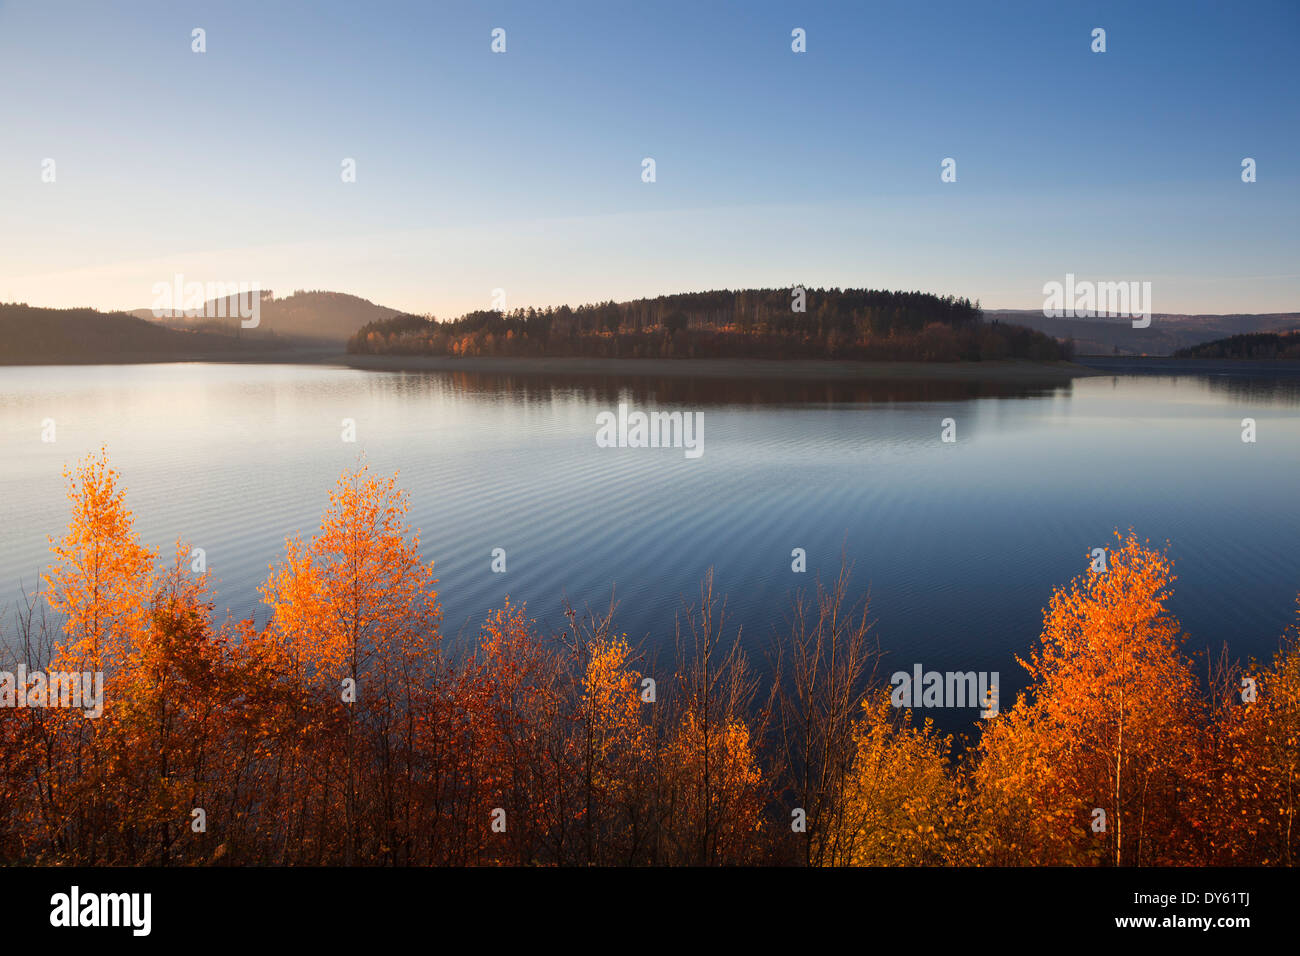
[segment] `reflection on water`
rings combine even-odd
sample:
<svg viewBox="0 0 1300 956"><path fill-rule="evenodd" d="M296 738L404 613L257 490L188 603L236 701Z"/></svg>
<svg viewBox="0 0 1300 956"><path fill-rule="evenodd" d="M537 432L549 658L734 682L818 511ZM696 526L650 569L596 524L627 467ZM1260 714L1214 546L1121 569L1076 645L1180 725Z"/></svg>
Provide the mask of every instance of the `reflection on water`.
<svg viewBox="0 0 1300 956"><path fill-rule="evenodd" d="M1214 375L1203 379L1211 392L1225 394L1236 400L1249 403L1262 403L1300 406L1300 377L1278 378L1256 378L1237 376L1224 376Z"/></svg>
<svg viewBox="0 0 1300 956"><path fill-rule="evenodd" d="M681 376L557 376L474 373L412 373L398 373L404 386L417 391L448 385L465 394L492 396L503 400L530 403L552 402L558 397L599 404L630 400L640 404L689 405L696 408L720 405L733 406L867 404L954 401L979 398L1020 398L1053 393L1069 394L1071 383L1052 386L970 380L936 380L888 379L864 382L784 380L780 379L692 379Z"/></svg>
<svg viewBox="0 0 1300 956"><path fill-rule="evenodd" d="M835 571L842 551L855 563L855 580L872 594L872 615L890 667L1000 671L1010 694L1021 684L1015 658L1036 638L1050 590L1082 570L1086 553L1129 526L1153 542L1169 541L1179 577L1173 606L1198 649L1229 641L1236 653L1268 655L1292 618L1300 577L1295 475L1300 474L1300 397L1294 382L1204 377L1092 377L1048 388L954 381L853 383L381 372L326 367L181 365L0 369L0 529L0 593L11 607L21 584L31 588L67 518L60 471L103 443L120 469L145 542L164 551L179 537L206 551L223 610L265 619L255 592L289 535L314 530L334 480L362 454L376 470L399 471L427 556L435 560L448 635L468 634L508 592L546 627L560 627L562 597L597 606L618 595L620 624L633 641L671 642L674 614L710 566L748 645L760 651L782 630L791 591ZM620 403L703 411L706 454L694 461L671 449L600 449L595 444L595 415ZM792 574L789 553L798 546L808 552L809 574ZM489 555L499 546L508 552L508 574L492 574ZM1240 441L1243 417L1257 420L1257 443ZM356 421L357 443L341 441L342 420ZM57 422L57 442L39 440L45 419ZM956 443L939 441L945 418L955 421Z"/></svg>

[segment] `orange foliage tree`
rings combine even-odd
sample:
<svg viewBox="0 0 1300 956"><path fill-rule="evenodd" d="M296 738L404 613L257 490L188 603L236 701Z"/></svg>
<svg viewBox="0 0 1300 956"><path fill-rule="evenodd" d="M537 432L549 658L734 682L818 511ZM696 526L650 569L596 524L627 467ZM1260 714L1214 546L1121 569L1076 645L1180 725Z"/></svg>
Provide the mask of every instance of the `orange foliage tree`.
<svg viewBox="0 0 1300 956"><path fill-rule="evenodd" d="M846 782L843 809L833 817L839 830L834 836L841 855L852 865L935 865L962 862L961 846L964 803L958 784L950 773L948 756L952 745L950 738L937 732L930 718L916 725L910 710L894 708L886 690L862 702L862 717L854 724L852 765Z"/></svg>
<svg viewBox="0 0 1300 956"><path fill-rule="evenodd" d="M415 736L421 706L436 666L440 616L432 566L421 563L419 535L404 522L410 504L393 477L376 478L364 463L339 479L317 534L305 545L299 538L287 541L285 560L273 569L262 595L272 610L271 626L294 662L296 680L307 689L320 712L326 741L340 745L344 771L339 795L343 805L343 862L355 862L361 842L377 843L389 855L407 854L415 837L410 809L415 773ZM329 764L314 760L311 767L323 793L320 811L327 827L333 770ZM365 773L369 805L363 818L357 784L364 762L360 748L379 764Z"/></svg>
<svg viewBox="0 0 1300 956"><path fill-rule="evenodd" d="M97 456L89 456L73 470L65 470L73 516L62 540L50 544L55 560L44 577L50 607L65 618L64 630L67 640L61 643L59 665L94 670L110 670L124 663L136 636L143 632L153 589L154 554L139 543L132 513L125 507L125 491L120 485L120 474L109 466L106 449Z"/></svg>
<svg viewBox="0 0 1300 956"><path fill-rule="evenodd" d="M667 861L699 865L748 861L757 848L764 824L763 810L772 791L771 782L760 767L756 751L768 716L766 710L750 715L758 683L743 653L739 632L728 641L725 602L714 596L712 570L705 575L698 604L684 609L685 627L678 626L674 713L668 743L664 753L661 806L667 842Z"/></svg>
<svg viewBox="0 0 1300 956"><path fill-rule="evenodd" d="M1104 858L1115 865L1168 863L1176 859L1186 824L1179 802L1187 784L1183 770L1194 760L1200 706L1189 664L1180 653L1181 631L1166 609L1174 576L1166 554L1118 532L1104 571L1094 565L1067 588L1057 589L1045 613L1041 643L1024 665L1033 679L1028 692L983 734L977 784L993 817L999 847L1015 845L1035 862L1081 862L1104 840Z"/></svg>
<svg viewBox="0 0 1300 956"><path fill-rule="evenodd" d="M1202 762L1205 772L1195 796L1195 824L1205 856L1201 862L1213 865L1294 865L1300 856L1300 686L1300 631L1287 634L1269 667L1233 668L1208 736L1209 752Z"/></svg>

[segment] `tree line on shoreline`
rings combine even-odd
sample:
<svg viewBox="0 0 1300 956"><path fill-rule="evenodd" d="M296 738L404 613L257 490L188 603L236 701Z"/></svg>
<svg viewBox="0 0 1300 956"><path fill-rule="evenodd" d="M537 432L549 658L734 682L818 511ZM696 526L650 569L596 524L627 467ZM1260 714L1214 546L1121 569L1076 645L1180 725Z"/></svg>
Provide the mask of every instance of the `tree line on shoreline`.
<svg viewBox="0 0 1300 956"><path fill-rule="evenodd" d="M1180 349L1174 353L1174 358L1254 360L1300 360L1300 329L1282 332L1261 332L1240 334Z"/></svg>
<svg viewBox="0 0 1300 956"><path fill-rule="evenodd" d="M314 536L291 538L261 590L272 617L260 630L249 620L216 625L211 592L183 544L166 567L138 539L120 478L103 451L67 472L72 515L38 595L20 609L9 668L104 674L103 715L15 703L0 692L0 861L7 864L200 865L1291 865L1297 849L1296 794L1300 764L1300 654L1289 632L1271 664L1238 666L1222 656L1198 678L1167 605L1174 576L1167 553L1118 531L1104 571L1094 565L1050 596L1039 641L1024 660L1030 687L963 745L892 699L881 680L866 602L852 598L849 569L797 596L762 677L726 619L726 604L706 577L697 600L678 615L670 661L664 666L616 632L609 613L568 613L568 628L547 636L509 599L489 615L475 644L455 654L443 645L435 579L395 478L376 476L363 464L341 476Z"/></svg>
<svg viewBox="0 0 1300 956"><path fill-rule="evenodd" d="M1018 359L1057 361L1072 358L1071 344L1020 326L984 321L980 306L968 299L922 293L856 289L752 289L676 294L616 303L472 312L450 321L438 321L430 316L403 315L368 323L349 339L348 350L354 354L462 356L535 356L621 358L745 358L913 361L968 361Z"/></svg>

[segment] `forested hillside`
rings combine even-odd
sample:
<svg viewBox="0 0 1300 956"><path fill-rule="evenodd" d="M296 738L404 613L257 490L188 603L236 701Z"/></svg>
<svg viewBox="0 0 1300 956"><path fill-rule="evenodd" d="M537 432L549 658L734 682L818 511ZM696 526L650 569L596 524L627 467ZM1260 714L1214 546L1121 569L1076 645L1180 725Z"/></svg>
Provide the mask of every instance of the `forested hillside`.
<svg viewBox="0 0 1300 956"><path fill-rule="evenodd" d="M34 307L17 303L0 303L0 364L19 364L113 362L128 359L174 357L183 358L229 352L237 346L229 338L195 330L175 330L122 312L104 313L89 308L60 310Z"/></svg>
<svg viewBox="0 0 1300 956"><path fill-rule="evenodd" d="M1252 359L1261 360L1300 359L1300 331L1277 333L1257 333L1237 335L1201 344L1181 350L1174 355L1179 358L1214 359Z"/></svg>
<svg viewBox="0 0 1300 956"><path fill-rule="evenodd" d="M447 322L409 314L366 325L348 341L349 352L366 354L489 356L531 355L648 358L746 357L751 358L956 361L1019 358L1050 361L1069 358L1068 349L1048 336L1018 326L984 322L980 308L967 299L921 293L855 289L808 289L802 304L789 288L677 294L629 301L504 312L476 311Z"/></svg>

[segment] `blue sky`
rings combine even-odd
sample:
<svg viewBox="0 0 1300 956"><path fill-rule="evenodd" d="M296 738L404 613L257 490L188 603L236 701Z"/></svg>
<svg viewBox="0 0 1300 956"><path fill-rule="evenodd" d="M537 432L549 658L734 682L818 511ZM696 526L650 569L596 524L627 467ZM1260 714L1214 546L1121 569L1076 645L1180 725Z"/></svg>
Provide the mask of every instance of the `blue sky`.
<svg viewBox="0 0 1300 956"><path fill-rule="evenodd" d="M396 308L448 316L487 305L500 287L510 308L738 286L828 285L918 289L980 298L986 307L1042 308L1042 285L1072 272L1081 278L1152 281L1154 311L1252 312L1300 310L1300 3L1145 3L594 3L0 2L0 299L52 306L149 307L153 284L181 272L187 280L256 282L282 295L300 287L348 291ZM1242 158L1257 160L1258 182L1241 182ZM940 182L940 161L957 160L957 182ZM807 30L807 53L791 52L792 28ZM506 29L506 53L490 52L492 28ZM192 28L206 29L207 53L191 52ZM1106 29L1107 52L1090 51L1092 28ZM657 182L641 182L642 158L655 158ZM343 158L356 159L357 182L340 181ZM55 182L40 181L44 159L55 159Z"/></svg>

